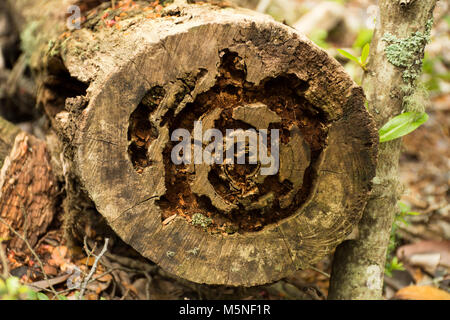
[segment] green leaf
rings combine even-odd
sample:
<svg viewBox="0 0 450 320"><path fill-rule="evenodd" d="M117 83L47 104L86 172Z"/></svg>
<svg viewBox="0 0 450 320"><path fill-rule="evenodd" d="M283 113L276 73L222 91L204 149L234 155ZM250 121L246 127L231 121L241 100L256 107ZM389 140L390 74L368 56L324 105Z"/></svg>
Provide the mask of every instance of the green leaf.
<svg viewBox="0 0 450 320"><path fill-rule="evenodd" d="M401 270L399 271L405 270L403 264L403 263L398 261L397 257L393 257L390 261L388 260L386 261L385 270L385 274L390 277L392 277L392 271L397 270Z"/></svg>
<svg viewBox="0 0 450 320"><path fill-rule="evenodd" d="M403 213L404 213L410 210L411 209L409 205L408 205L403 202L399 201L397 204L402 214Z"/></svg>
<svg viewBox="0 0 450 320"><path fill-rule="evenodd" d="M57 295L58 300L67 300L69 299L65 296L61 295Z"/></svg>
<svg viewBox="0 0 450 320"><path fill-rule="evenodd" d="M392 265L393 270L404 270L403 265L403 263L398 261L397 257L394 257L391 262L391 267Z"/></svg>
<svg viewBox="0 0 450 320"><path fill-rule="evenodd" d="M403 217L400 217L397 219L405 225L408 226L409 224Z"/></svg>
<svg viewBox="0 0 450 320"><path fill-rule="evenodd" d="M386 123L379 131L380 138L380 142L384 142L393 140L401 137L408 134L417 129L417 128L428 120L428 115L425 113L410 112L406 112L393 118Z"/></svg>
<svg viewBox="0 0 450 320"><path fill-rule="evenodd" d="M27 298L29 300L38 300L37 297L37 292L36 292L32 290L28 290L30 291L26 292Z"/></svg>
<svg viewBox="0 0 450 320"><path fill-rule="evenodd" d="M354 56L350 53L346 51L341 49L337 49L338 52L345 57L359 64L360 63L357 57Z"/></svg>
<svg viewBox="0 0 450 320"><path fill-rule="evenodd" d="M408 215L414 216L421 215L421 213L419 212L414 212L411 211L406 213Z"/></svg>
<svg viewBox="0 0 450 320"><path fill-rule="evenodd" d="M367 59L369 55L370 49L370 44L368 43L363 47L361 55L361 62L364 66L366 63Z"/></svg>
<svg viewBox="0 0 450 320"><path fill-rule="evenodd" d="M37 295L38 300L49 300L48 296L40 292L38 292Z"/></svg>

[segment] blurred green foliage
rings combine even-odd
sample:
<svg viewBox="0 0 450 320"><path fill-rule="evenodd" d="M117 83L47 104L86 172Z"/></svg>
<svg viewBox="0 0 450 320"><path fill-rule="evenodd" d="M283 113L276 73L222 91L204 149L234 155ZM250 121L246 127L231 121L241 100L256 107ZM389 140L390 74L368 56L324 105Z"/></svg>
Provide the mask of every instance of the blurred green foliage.
<svg viewBox="0 0 450 320"><path fill-rule="evenodd" d="M41 292L36 292L27 286L20 283L19 278L12 276L5 280L0 277L0 300L50 300L49 296ZM67 296L60 295L56 295L57 300L68 300Z"/></svg>
<svg viewBox="0 0 450 320"><path fill-rule="evenodd" d="M314 30L310 35L310 40L312 41L319 46L324 49L326 49L330 48L330 44L327 41L328 33L326 30L320 29L316 29L318 30Z"/></svg>
<svg viewBox="0 0 450 320"><path fill-rule="evenodd" d="M359 30L357 37L354 42L353 44L353 48L357 49L361 49L368 44L370 44L371 41L373 36L373 29L363 28Z"/></svg>
<svg viewBox="0 0 450 320"><path fill-rule="evenodd" d="M19 279L16 277L10 277L5 280L0 277L0 300L38 300L36 293L27 286L21 284Z"/></svg>
<svg viewBox="0 0 450 320"><path fill-rule="evenodd" d="M426 53L425 56L422 69L424 74L423 79L426 89L432 92L438 92L441 90L440 81L450 82L450 72L446 71L441 73L437 67L438 64L443 64L442 59L443 58L439 56L435 57L430 57L430 55Z"/></svg>
<svg viewBox="0 0 450 320"><path fill-rule="evenodd" d="M404 218L408 216L413 216L420 215L420 213L411 211L411 207L404 203L399 201L397 204L398 210L395 216L393 225L391 231L387 252L387 256L385 268L385 274L388 276L392 276L392 272L395 270L404 270L403 264L397 260L397 258L395 255L395 250L398 244L397 231L401 223L408 226L409 222Z"/></svg>

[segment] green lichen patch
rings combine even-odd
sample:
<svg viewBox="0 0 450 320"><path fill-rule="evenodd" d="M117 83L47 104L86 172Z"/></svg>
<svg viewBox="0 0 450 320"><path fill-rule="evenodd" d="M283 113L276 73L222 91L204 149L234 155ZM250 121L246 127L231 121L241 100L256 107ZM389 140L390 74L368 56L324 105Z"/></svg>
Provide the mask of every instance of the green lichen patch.
<svg viewBox="0 0 450 320"><path fill-rule="evenodd" d="M419 76L421 72L422 61L426 44L429 42L431 30L433 23L433 19L428 20L424 33L417 31L407 38L399 39L390 33L386 33L381 39L389 44L385 49L385 53L387 58L390 63L397 67L404 69L402 77L405 83L413 83Z"/></svg>
<svg viewBox="0 0 450 320"><path fill-rule="evenodd" d="M174 257L175 256L175 252L171 251L167 251L166 254L167 257L170 258Z"/></svg>
<svg viewBox="0 0 450 320"><path fill-rule="evenodd" d="M187 251L187 253L191 254L195 256L198 255L198 254L200 250L198 247L196 247L192 249Z"/></svg>
<svg viewBox="0 0 450 320"><path fill-rule="evenodd" d="M192 225L195 225L200 226L204 228L207 228L211 223L212 225L212 219L207 217L200 213L195 213L192 217Z"/></svg>

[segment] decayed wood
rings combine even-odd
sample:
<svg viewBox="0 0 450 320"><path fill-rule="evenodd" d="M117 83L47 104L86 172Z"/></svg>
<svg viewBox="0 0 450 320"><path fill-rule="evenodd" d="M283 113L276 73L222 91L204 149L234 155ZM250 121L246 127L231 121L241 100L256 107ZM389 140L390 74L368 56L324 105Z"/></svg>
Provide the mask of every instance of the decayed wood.
<svg viewBox="0 0 450 320"><path fill-rule="evenodd" d="M62 9L71 2L46 1L46 13L39 2L22 0L31 8L23 15L29 24L45 17L40 26L41 44L34 44L30 62L38 83L38 101L46 112L65 147L63 166L70 177L69 183L77 186L95 205L96 209L124 241L168 271L189 280L202 283L252 286L277 280L300 268L305 268L319 260L345 238L356 224L367 199L374 173L377 141L373 123L365 109L363 90L353 82L336 61L298 32L263 15L242 9L223 9L205 4L187 5L172 4L155 13L152 9L128 11L118 23L104 22L105 12L101 10L91 12L81 29L59 36L64 31ZM201 118L207 128L280 128L280 171L278 175L262 177L249 165L192 165L176 166L170 161L171 133L177 128L193 129L193 122ZM47 25L48 15L59 18L60 24ZM122 13L119 8L108 13L109 18ZM33 15L39 8L40 16Z"/></svg>
<svg viewBox="0 0 450 320"><path fill-rule="evenodd" d="M0 238L10 239L9 248L18 250L26 248L26 244L10 232L9 225L25 237L31 246L36 244L40 236L45 233L54 216L57 199L57 182L51 168L49 155L45 143L22 131L0 117L0 217L3 221L0 225Z"/></svg>

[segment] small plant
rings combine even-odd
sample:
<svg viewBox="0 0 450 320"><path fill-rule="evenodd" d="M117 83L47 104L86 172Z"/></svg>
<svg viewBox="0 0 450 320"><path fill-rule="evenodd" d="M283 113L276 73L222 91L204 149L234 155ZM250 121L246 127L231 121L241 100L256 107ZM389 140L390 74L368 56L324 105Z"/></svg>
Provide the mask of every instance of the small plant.
<svg viewBox="0 0 450 320"><path fill-rule="evenodd" d="M405 219L406 216L416 216L421 214L418 212L411 211L411 207L406 204L402 202L398 202L398 204L397 204L400 210L397 214L395 220L397 222L401 222L405 224L405 225L409 225L409 221L408 223Z"/></svg>
<svg viewBox="0 0 450 320"><path fill-rule="evenodd" d="M428 120L428 115L424 112L405 112L391 119L379 130L380 142L385 142L393 140L401 137L410 133L415 130Z"/></svg>
<svg viewBox="0 0 450 320"><path fill-rule="evenodd" d="M402 202L398 202L397 205L399 209L395 216L391 231L389 243L387 251L387 256L385 268L385 274L391 278L393 270L404 270L403 264L398 261L397 257L393 256L398 241L397 236L397 232L400 223L407 225L409 224L404 217L409 216L413 216L420 215L420 213L411 211L411 207Z"/></svg>
<svg viewBox="0 0 450 320"><path fill-rule="evenodd" d="M360 57L356 57L350 53L342 49L337 49L340 54L345 57L352 61L356 62L364 71L367 71L367 60L369 55L370 49L370 45L368 42L363 48Z"/></svg>
<svg viewBox="0 0 450 320"><path fill-rule="evenodd" d="M385 274L390 277L392 277L392 272L396 270L402 271L405 270L403 264L403 263L398 261L397 257L393 257L389 262L389 259L386 263L385 270Z"/></svg>

